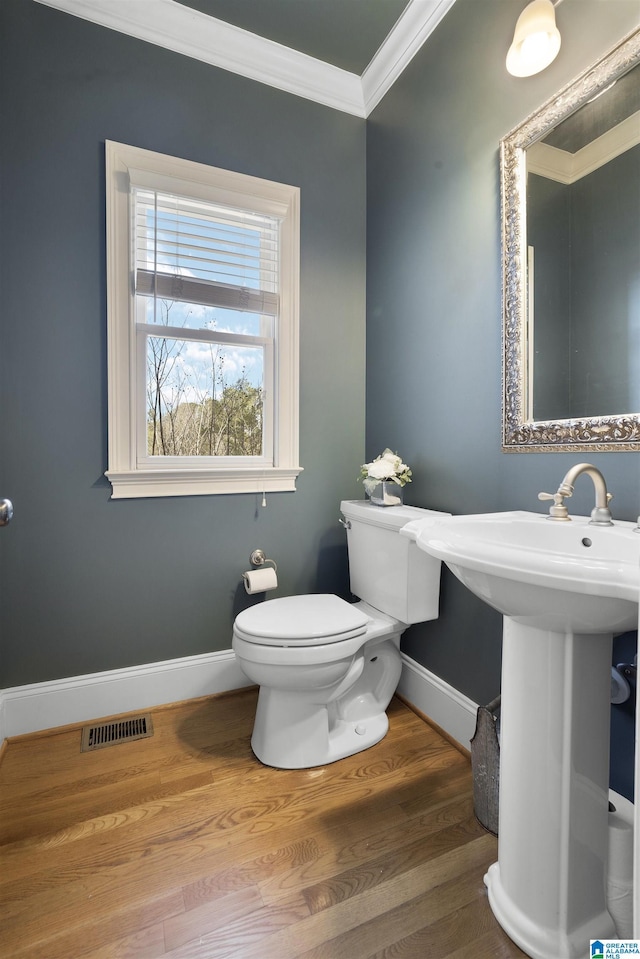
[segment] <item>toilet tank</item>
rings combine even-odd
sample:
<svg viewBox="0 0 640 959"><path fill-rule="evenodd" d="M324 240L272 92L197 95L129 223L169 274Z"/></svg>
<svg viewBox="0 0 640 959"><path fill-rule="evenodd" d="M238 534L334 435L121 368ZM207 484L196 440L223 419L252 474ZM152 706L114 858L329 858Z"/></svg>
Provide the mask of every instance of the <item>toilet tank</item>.
<svg viewBox="0 0 640 959"><path fill-rule="evenodd" d="M379 507L367 501L341 501L341 511L347 523L347 535L351 591L359 598L378 610L406 624L435 620L439 614L439 602L441 561L417 547L415 540L400 534L400 529L412 521L450 514L408 506Z"/></svg>

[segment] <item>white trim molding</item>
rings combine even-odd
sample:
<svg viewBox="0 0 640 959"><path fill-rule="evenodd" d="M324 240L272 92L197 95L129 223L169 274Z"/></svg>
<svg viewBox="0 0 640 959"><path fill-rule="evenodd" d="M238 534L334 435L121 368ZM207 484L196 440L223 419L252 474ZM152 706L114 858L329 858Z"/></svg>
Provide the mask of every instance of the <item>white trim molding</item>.
<svg viewBox="0 0 640 959"><path fill-rule="evenodd" d="M207 15L174 0L36 0L41 3L78 17L285 91L365 119L389 89L456 0L411 0L399 20L377 52L362 77Z"/></svg>
<svg viewBox="0 0 640 959"><path fill-rule="evenodd" d="M232 648L220 651L0 690L0 743L7 738L95 720L106 717L230 691L252 685L240 668ZM397 692L418 709L467 750L475 730L477 705L457 690L405 654L401 654L403 669Z"/></svg>
<svg viewBox="0 0 640 959"><path fill-rule="evenodd" d="M573 154L538 140L527 149L527 171L566 184L571 184L603 166L640 143L640 110L636 112L602 135Z"/></svg>
<svg viewBox="0 0 640 959"><path fill-rule="evenodd" d="M392 86L455 2L455 0L410 0L409 4L364 72L361 78L365 117L369 115Z"/></svg>
<svg viewBox="0 0 640 959"><path fill-rule="evenodd" d="M252 685L240 668L232 649L222 651L22 686L0 690L0 743L6 738L144 709L228 691Z"/></svg>
<svg viewBox="0 0 640 959"><path fill-rule="evenodd" d="M112 485L112 499L222 494L248 492L257 495L272 492L295 492L297 478L303 468L290 469L274 467L229 469L187 471L177 469L156 470L152 473L139 470L107 470L105 475Z"/></svg>
<svg viewBox="0 0 640 959"><path fill-rule="evenodd" d="M397 692L418 709L465 749L470 752L470 742L475 732L478 705L462 693L404 653L401 653L403 668Z"/></svg>

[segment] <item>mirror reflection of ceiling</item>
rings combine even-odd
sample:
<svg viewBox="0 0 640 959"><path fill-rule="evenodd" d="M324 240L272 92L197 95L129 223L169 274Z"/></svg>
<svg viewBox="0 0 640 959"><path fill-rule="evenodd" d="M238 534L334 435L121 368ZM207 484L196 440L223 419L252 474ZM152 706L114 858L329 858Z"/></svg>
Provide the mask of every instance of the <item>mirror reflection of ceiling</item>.
<svg viewBox="0 0 640 959"><path fill-rule="evenodd" d="M564 184L570 184L593 172L617 157L640 144L640 66L636 66L551 129L544 137L527 148L527 171Z"/></svg>
<svg viewBox="0 0 640 959"><path fill-rule="evenodd" d="M548 144L573 154L591 142L640 110L640 68L635 68L617 80L613 86L586 104L552 130L542 141Z"/></svg>
<svg viewBox="0 0 640 959"><path fill-rule="evenodd" d="M358 75L362 74L407 6L408 0L334 0L271 0L267 3L262 0L178 0L183 4L200 12Z"/></svg>

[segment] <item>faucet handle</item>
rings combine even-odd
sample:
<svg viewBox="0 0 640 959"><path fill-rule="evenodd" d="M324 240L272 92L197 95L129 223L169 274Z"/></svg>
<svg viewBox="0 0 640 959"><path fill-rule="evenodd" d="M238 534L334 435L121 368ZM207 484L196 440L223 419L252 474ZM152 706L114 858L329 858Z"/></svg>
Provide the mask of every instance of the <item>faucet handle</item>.
<svg viewBox="0 0 640 959"><path fill-rule="evenodd" d="M544 492L538 493L538 499L542 501L553 501L553 505L549 508L549 519L560 521L570 521L567 508L564 504L564 494L559 491L553 494Z"/></svg>

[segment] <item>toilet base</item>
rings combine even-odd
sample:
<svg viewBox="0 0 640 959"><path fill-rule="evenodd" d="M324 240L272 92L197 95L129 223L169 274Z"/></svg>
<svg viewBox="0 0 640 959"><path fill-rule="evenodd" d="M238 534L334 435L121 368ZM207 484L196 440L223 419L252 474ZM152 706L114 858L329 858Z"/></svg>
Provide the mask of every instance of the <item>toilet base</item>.
<svg viewBox="0 0 640 959"><path fill-rule="evenodd" d="M293 693L261 687L259 696L251 745L253 752L263 764L277 768L288 769L309 768L328 764L369 748L383 739L389 729L389 721L385 711L354 720L335 718L330 720L328 706L310 703ZM286 712L287 724L281 721L282 711ZM277 697L277 708L274 708L274 697ZM295 738L291 733L295 728Z"/></svg>

